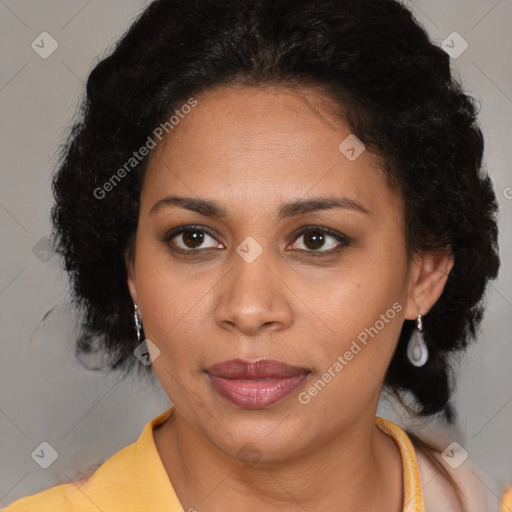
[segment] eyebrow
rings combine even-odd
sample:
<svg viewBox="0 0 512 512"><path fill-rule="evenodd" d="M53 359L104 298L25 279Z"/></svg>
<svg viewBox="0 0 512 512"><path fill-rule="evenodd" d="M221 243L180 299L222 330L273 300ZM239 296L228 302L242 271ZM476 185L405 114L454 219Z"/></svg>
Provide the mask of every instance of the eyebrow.
<svg viewBox="0 0 512 512"><path fill-rule="evenodd" d="M327 210L341 208L371 215L371 212L358 202L352 199L344 197L340 198L330 197L320 197L316 198L296 200L281 204L278 215L278 220L299 216L316 211ZM228 211L220 204L212 200L199 198L186 197L171 195L157 201L148 214L151 216L166 207L178 207L192 211L208 217L219 219L225 219L229 217Z"/></svg>

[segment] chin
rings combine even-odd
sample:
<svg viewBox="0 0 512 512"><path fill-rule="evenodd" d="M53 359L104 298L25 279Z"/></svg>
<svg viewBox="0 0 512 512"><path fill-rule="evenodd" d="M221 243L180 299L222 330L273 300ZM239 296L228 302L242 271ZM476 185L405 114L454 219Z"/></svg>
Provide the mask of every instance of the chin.
<svg viewBox="0 0 512 512"><path fill-rule="evenodd" d="M241 461L248 466L255 465L257 461L259 468L264 461L269 464L293 458L301 448L306 439L304 435L306 425L298 424L301 422L282 421L286 414L273 417L268 416L268 410L260 410L256 411L243 411L243 418L236 415L228 419L227 415L222 428L216 428L206 433L212 443L228 456ZM299 439L302 444L297 444Z"/></svg>

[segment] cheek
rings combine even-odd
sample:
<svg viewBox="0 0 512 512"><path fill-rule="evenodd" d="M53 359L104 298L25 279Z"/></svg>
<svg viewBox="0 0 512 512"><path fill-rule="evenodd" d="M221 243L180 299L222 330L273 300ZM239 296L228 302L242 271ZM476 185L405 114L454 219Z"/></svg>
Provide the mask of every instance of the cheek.
<svg viewBox="0 0 512 512"><path fill-rule="evenodd" d="M173 278L169 265L150 248L145 248L142 243L138 249L136 262L137 292L141 308L142 317L146 336L159 345L165 333L171 334L180 317L186 295L186 291Z"/></svg>
<svg viewBox="0 0 512 512"><path fill-rule="evenodd" d="M336 328L336 332L344 332L353 335L359 330L374 324L396 301L402 301L405 288L404 270L400 255L396 254L391 261L386 259L383 251L366 252L354 256L354 261L348 263L346 268L330 277L328 287L323 286L315 292L314 287L310 287L307 297L309 303L314 303L314 309L320 312L322 318L327 317Z"/></svg>
<svg viewBox="0 0 512 512"><path fill-rule="evenodd" d="M317 311L327 334L322 342L323 348L322 363L326 369L333 365L339 356L343 357L343 373L359 379L362 373L371 377L372 372L382 377L386 369L395 347L403 323L402 318L406 298L405 261L404 255L390 247L377 247L374 251L367 251L349 265L332 280L328 287L315 293L309 292L309 303L314 302L313 311Z"/></svg>
<svg viewBox="0 0 512 512"><path fill-rule="evenodd" d="M201 354L200 340L207 338L205 334L210 316L208 316L208 292L215 284L215 279L206 272L203 278L194 278L194 273L183 272L183 266L174 265L166 254L156 251L149 244L146 249L141 245L136 262L137 292L142 314L145 336L158 346L163 357L161 361L155 360L155 369L165 360L165 364L179 370L185 362L189 367L194 355Z"/></svg>

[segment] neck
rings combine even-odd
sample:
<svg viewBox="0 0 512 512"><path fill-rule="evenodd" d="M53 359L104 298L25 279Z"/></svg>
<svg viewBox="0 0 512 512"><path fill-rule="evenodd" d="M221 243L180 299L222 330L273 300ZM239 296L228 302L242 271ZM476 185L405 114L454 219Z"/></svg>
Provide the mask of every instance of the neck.
<svg viewBox="0 0 512 512"><path fill-rule="evenodd" d="M238 509L249 512L265 510L270 512L288 510L322 511L331 509L343 512L374 509L384 512L401 512L403 504L402 465L398 448L392 439L378 429L371 416L354 423L347 430L338 433L323 444L310 447L308 451L296 457L277 461L257 457L250 458L244 463L222 452L199 432L192 428L179 413L175 410L169 419L154 432L155 442L173 487L185 511L213 512Z"/></svg>

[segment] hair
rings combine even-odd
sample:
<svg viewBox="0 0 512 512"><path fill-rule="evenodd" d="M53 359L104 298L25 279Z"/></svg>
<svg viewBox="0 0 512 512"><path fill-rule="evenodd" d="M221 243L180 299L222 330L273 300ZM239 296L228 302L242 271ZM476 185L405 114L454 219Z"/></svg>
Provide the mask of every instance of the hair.
<svg viewBox="0 0 512 512"><path fill-rule="evenodd" d="M477 102L463 92L460 83L451 75L449 55L430 41L428 35L409 10L396 0L156 0L143 10L107 57L97 63L89 76L80 113L61 152L52 185L55 201L52 211L54 243L70 275L74 300L82 309L83 325L75 345L77 356L98 353L108 356L107 369L151 373L151 366L141 365L133 353L138 344L133 324L133 305L127 285L125 254L132 254L137 223L140 191L150 154L133 162L136 154L179 107L211 88L235 86L259 87L269 85L314 88L335 105L350 129L382 162L382 171L403 201L407 250L409 255L425 251L452 251L455 260L441 297L423 319L425 338L429 348L429 360L421 369L409 365L405 349L416 322L405 320L384 384L400 399L408 393L413 397L417 415L430 415L443 411L449 421L453 414L449 401L453 388L451 357L476 337L485 307L484 296L488 281L497 277L500 262L498 252L497 203L491 180L482 167L484 140L477 122ZM111 179L123 167L122 180Z"/></svg>

